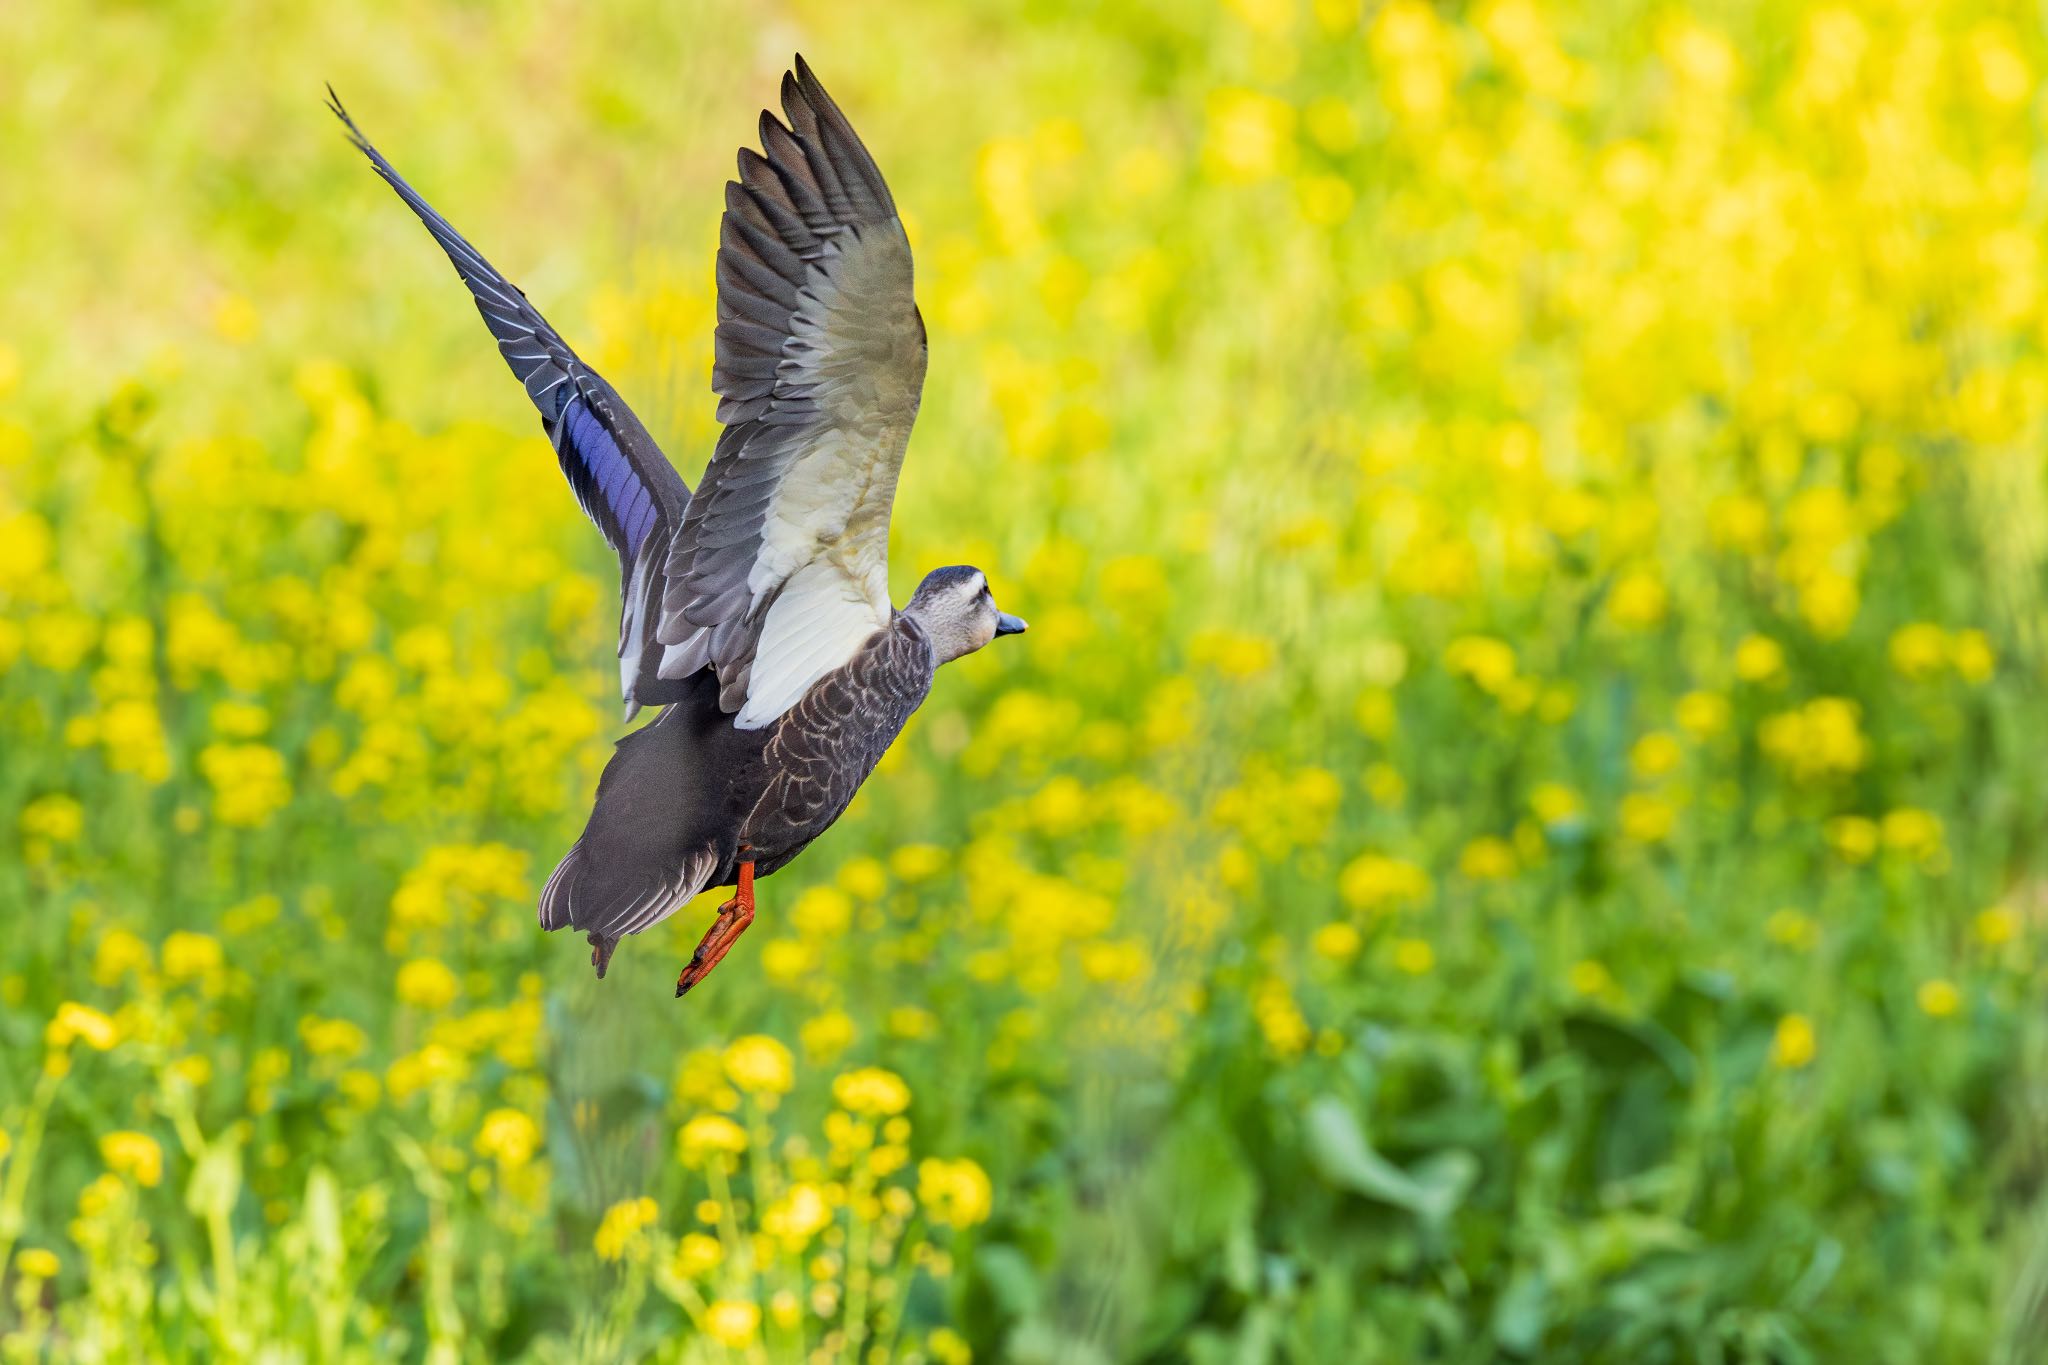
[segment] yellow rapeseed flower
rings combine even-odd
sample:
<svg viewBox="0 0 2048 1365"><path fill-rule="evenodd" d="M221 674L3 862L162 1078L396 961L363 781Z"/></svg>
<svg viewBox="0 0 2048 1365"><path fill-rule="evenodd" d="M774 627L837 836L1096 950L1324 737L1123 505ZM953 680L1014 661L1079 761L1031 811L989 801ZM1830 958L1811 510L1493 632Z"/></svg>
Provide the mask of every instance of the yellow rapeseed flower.
<svg viewBox="0 0 2048 1365"><path fill-rule="evenodd" d="M805 1055L813 1061L829 1062L843 1053L858 1038L858 1030L851 1016L842 1010L834 1009L820 1014L806 1021L799 1029L799 1038Z"/></svg>
<svg viewBox="0 0 2048 1365"><path fill-rule="evenodd" d="M1781 646L1768 637L1751 634L1738 643L1734 656L1734 671L1740 680L1751 683L1769 683L1782 677L1784 670L1784 654Z"/></svg>
<svg viewBox="0 0 2048 1365"><path fill-rule="evenodd" d="M1814 1058L1817 1048L1816 1033L1811 1020L1805 1014L1791 1013L1781 1017L1776 1028L1771 1048L1771 1060L1778 1068L1797 1069L1807 1066Z"/></svg>
<svg viewBox="0 0 2048 1365"><path fill-rule="evenodd" d="M1852 700L1822 696L1797 709L1768 716L1759 727L1759 741L1765 753L1798 781L1809 782L1844 776L1859 771L1867 762L1871 744L1860 727L1861 707Z"/></svg>
<svg viewBox="0 0 2048 1365"><path fill-rule="evenodd" d="M714 1340L731 1349L743 1349L752 1345L757 1335L761 1316L759 1307L755 1303L737 1300L721 1299L712 1303L705 1312L705 1329Z"/></svg>
<svg viewBox="0 0 2048 1365"><path fill-rule="evenodd" d="M520 1110L509 1108L496 1108L484 1116L474 1141L474 1149L479 1155L493 1159L502 1170L516 1170L526 1165L540 1146L541 1136L539 1128L529 1116Z"/></svg>
<svg viewBox="0 0 2048 1365"><path fill-rule="evenodd" d="M836 1103L852 1113L869 1117L876 1117L901 1113L908 1105L911 1097L909 1088L898 1074L876 1067L866 1067L842 1074L833 1081L832 1090Z"/></svg>
<svg viewBox="0 0 2048 1365"><path fill-rule="evenodd" d="M1979 941L1988 947L1998 947L2010 943L2018 936L2021 926L2020 916L2009 907L2001 905L1988 908L1978 913L1974 921L1974 931Z"/></svg>
<svg viewBox="0 0 2048 1365"><path fill-rule="evenodd" d="M1461 852L1459 866L1460 873L1470 880L1504 880L1515 875L1518 867L1518 861L1513 845L1506 840L1495 836L1482 836L1469 842Z"/></svg>
<svg viewBox="0 0 2048 1365"><path fill-rule="evenodd" d="M223 965L224 955L219 940L208 934L190 931L176 931L165 938L162 948L162 963L165 976L176 983L199 980L218 972Z"/></svg>
<svg viewBox="0 0 2048 1365"><path fill-rule="evenodd" d="M1630 750L1630 764L1632 772L1639 778L1650 780L1668 775L1678 767L1683 758L1683 751L1677 740L1666 731L1653 731L1641 737Z"/></svg>
<svg viewBox="0 0 2048 1365"><path fill-rule="evenodd" d="M969 1227L986 1220L992 1209L992 1184L986 1172L974 1161L965 1157L951 1160L927 1157L918 1167L918 1200L935 1221L957 1229Z"/></svg>
<svg viewBox="0 0 2048 1365"><path fill-rule="evenodd" d="M35 1280L48 1280L55 1277L61 1269L59 1258L49 1249L38 1247L29 1247L21 1250L15 1257L15 1267L23 1277Z"/></svg>
<svg viewBox="0 0 2048 1365"><path fill-rule="evenodd" d="M454 972L439 959L429 957L410 960L398 970L395 983L397 997L404 1003L425 1010L438 1010L450 1004L458 994L460 987Z"/></svg>
<svg viewBox="0 0 2048 1365"><path fill-rule="evenodd" d="M1414 907L1427 900L1433 889L1431 879L1422 868L1411 862L1368 852L1356 858L1346 865L1339 877L1339 891L1347 903L1360 910L1371 912Z"/></svg>
<svg viewBox="0 0 2048 1365"><path fill-rule="evenodd" d="M736 1155L745 1150L748 1142L746 1131L731 1119L719 1114L702 1114L687 1121L678 1133L678 1151L685 1165L699 1166L711 1155Z"/></svg>
<svg viewBox="0 0 2048 1365"><path fill-rule="evenodd" d="M153 965L153 956L149 945L134 933L116 927L102 935L95 949L93 978L101 987L112 987L132 973L147 973Z"/></svg>
<svg viewBox="0 0 2048 1365"><path fill-rule="evenodd" d="M40 839L55 843L73 843L82 835L84 824L83 805L76 799L60 792L34 798L23 807L18 818L18 826L24 839Z"/></svg>
<svg viewBox="0 0 2048 1365"><path fill-rule="evenodd" d="M96 1050L104 1052L114 1047L120 1036L112 1019L97 1009L70 1000L60 1005L46 1032L46 1041L51 1048L66 1048L73 1040L79 1040Z"/></svg>
<svg viewBox="0 0 2048 1365"><path fill-rule="evenodd" d="M642 1197L618 1202L607 1209L594 1236L593 1245L599 1257L606 1261L618 1261L645 1248L644 1231L659 1220L659 1207L652 1198Z"/></svg>
<svg viewBox="0 0 2048 1365"><path fill-rule="evenodd" d="M1676 719L1679 727L1696 740L1704 740L1724 730L1728 725L1731 709L1727 699L1718 693L1695 691L1681 696L1676 709Z"/></svg>
<svg viewBox="0 0 2048 1365"><path fill-rule="evenodd" d="M789 1251L800 1251L814 1236L833 1221L833 1213L822 1187L814 1183L799 1181L794 1183L764 1210L761 1216L761 1231L780 1240Z"/></svg>
<svg viewBox="0 0 2048 1365"><path fill-rule="evenodd" d="M1962 1001L1961 993L1951 981L1941 978L1934 978L1923 982L1917 989L1916 998L1920 1009L1930 1017L1940 1019L1950 1017L1957 1013Z"/></svg>
<svg viewBox="0 0 2048 1365"><path fill-rule="evenodd" d="M1416 938L1403 938L1395 941L1393 951L1394 964L1400 971L1413 975L1421 975L1432 971L1436 960L1433 948L1427 941Z"/></svg>
<svg viewBox="0 0 2048 1365"><path fill-rule="evenodd" d="M1940 626L1925 622L1906 625L1893 632L1889 644L1889 657L1894 668L1901 676L1911 679L1927 679L1945 670L1949 660L1949 642L1947 632Z"/></svg>
<svg viewBox="0 0 2048 1365"><path fill-rule="evenodd" d="M754 1034L737 1039L724 1050L723 1059L724 1072L741 1091L754 1094L787 1094L794 1084L794 1061L789 1049L778 1040L766 1035Z"/></svg>
<svg viewBox="0 0 2048 1365"><path fill-rule="evenodd" d="M674 1260L674 1269L678 1277L687 1280L704 1279L724 1261L724 1247L717 1238L700 1232L685 1233L679 1240Z"/></svg>
<svg viewBox="0 0 2048 1365"><path fill-rule="evenodd" d="M1608 969L1600 962L1594 959L1582 959L1572 965L1567 974L1568 985L1577 994L1589 997L1596 997L1608 993L1614 986L1614 981Z"/></svg>
<svg viewBox="0 0 2048 1365"><path fill-rule="evenodd" d="M102 1136L99 1143L102 1158L112 1170L132 1178L140 1185L153 1187L161 1181L163 1170L163 1157L160 1145L147 1134L129 1130L109 1132Z"/></svg>
<svg viewBox="0 0 2048 1365"><path fill-rule="evenodd" d="M1356 956L1362 945L1362 936L1354 926L1343 920L1321 925L1311 936L1311 948L1319 956L1333 962L1347 962Z"/></svg>

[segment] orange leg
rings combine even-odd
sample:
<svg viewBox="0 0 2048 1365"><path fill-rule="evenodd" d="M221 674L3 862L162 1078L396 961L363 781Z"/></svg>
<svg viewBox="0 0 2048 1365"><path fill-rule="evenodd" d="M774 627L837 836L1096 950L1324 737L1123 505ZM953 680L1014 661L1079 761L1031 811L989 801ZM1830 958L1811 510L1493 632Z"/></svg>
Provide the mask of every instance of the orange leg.
<svg viewBox="0 0 2048 1365"><path fill-rule="evenodd" d="M680 999L704 979L723 959L740 936L753 922L755 915L753 886L754 863L750 860L740 863L735 897L721 906L712 925L700 942L678 980L675 995Z"/></svg>

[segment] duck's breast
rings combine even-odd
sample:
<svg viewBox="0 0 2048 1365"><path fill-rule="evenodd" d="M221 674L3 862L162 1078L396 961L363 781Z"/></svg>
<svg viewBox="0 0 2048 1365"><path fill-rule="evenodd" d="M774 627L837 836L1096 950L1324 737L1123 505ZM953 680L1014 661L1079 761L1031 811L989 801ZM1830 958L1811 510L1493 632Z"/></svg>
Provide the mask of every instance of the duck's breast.
<svg viewBox="0 0 2048 1365"><path fill-rule="evenodd" d="M744 827L742 838L754 854L759 876L777 870L837 820L930 689L937 660L928 638L914 622L900 616L874 634L844 666L820 678L777 722L762 757L767 782Z"/></svg>

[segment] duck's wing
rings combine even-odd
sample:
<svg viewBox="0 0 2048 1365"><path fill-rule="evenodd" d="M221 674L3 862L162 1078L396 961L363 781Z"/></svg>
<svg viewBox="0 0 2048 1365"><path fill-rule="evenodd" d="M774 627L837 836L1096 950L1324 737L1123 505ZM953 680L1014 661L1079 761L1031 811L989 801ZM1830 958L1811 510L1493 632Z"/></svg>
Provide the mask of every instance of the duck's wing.
<svg viewBox="0 0 2048 1365"><path fill-rule="evenodd" d="M663 703L675 689L658 676L660 653L651 632L664 590L663 573L673 536L691 502L690 491L638 419L609 383L583 362L518 289L484 259L393 167L359 130L330 88L330 105L354 144L427 227L464 281L506 361L538 410L562 469L583 509L618 553L622 578L620 676L629 719L641 703Z"/></svg>
<svg viewBox="0 0 2048 1365"><path fill-rule="evenodd" d="M672 680L712 666L720 682L720 704L743 730L764 727L788 710L820 676L840 666L892 615L886 579L889 510L926 370L926 333L914 303L909 242L881 173L848 122L800 57L780 88L787 126L765 110L759 123L763 153L739 152L739 180L728 184L717 264L719 296L713 381L725 430L671 547L657 639L666 647L658 674Z"/></svg>

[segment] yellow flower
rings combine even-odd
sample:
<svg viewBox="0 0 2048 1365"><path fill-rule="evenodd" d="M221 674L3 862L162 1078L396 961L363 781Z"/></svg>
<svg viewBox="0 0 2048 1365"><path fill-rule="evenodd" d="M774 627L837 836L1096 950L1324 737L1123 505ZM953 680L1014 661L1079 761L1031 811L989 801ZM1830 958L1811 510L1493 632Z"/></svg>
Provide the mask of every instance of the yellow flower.
<svg viewBox="0 0 2048 1365"><path fill-rule="evenodd" d="M1471 880L1504 880L1515 875L1518 861L1513 846L1507 841L1495 836L1483 836L1469 842L1462 851L1460 858L1460 873Z"/></svg>
<svg viewBox="0 0 2048 1365"><path fill-rule="evenodd" d="M815 1061L828 1062L841 1055L858 1037L857 1026L845 1011L834 1009L807 1020L799 1029L800 1042L807 1057Z"/></svg>
<svg viewBox="0 0 2048 1365"><path fill-rule="evenodd" d="M733 1155L744 1151L748 1143L747 1134L739 1124L719 1114L703 1114L690 1119L678 1133L678 1151L684 1163L693 1167L703 1164L706 1157L715 1154Z"/></svg>
<svg viewBox="0 0 2048 1365"><path fill-rule="evenodd" d="M899 1076L882 1068L866 1067L842 1074L834 1080L832 1088L835 1101L849 1112L868 1117L875 1117L900 1113L909 1105L910 1090Z"/></svg>
<svg viewBox="0 0 2048 1365"><path fill-rule="evenodd" d="M761 1224L763 1232L782 1241L789 1250L800 1250L814 1236L832 1222L833 1214L822 1187L808 1182L796 1182L763 1211Z"/></svg>
<svg viewBox="0 0 2048 1365"><path fill-rule="evenodd" d="M723 1262L724 1248L717 1238L700 1232L689 1232L679 1240L674 1261L675 1274L686 1280L704 1279Z"/></svg>
<svg viewBox="0 0 2048 1365"><path fill-rule="evenodd" d="M1975 629L1966 629L1955 633L1951 640L1952 660L1957 672L1967 683L1980 684L1989 680L1996 670L1996 656L1984 631Z"/></svg>
<svg viewBox="0 0 2048 1365"><path fill-rule="evenodd" d="M438 1010L450 1004L458 994L459 984L453 970L436 958L418 958L405 963L396 975L396 992L400 1000L409 1005L426 1010Z"/></svg>
<svg viewBox="0 0 2048 1365"><path fill-rule="evenodd" d="M541 1139L539 1128L529 1116L520 1110L498 1107L484 1117L474 1141L474 1148L479 1155L494 1159L502 1170L515 1170L526 1165L538 1149Z"/></svg>
<svg viewBox="0 0 2048 1365"><path fill-rule="evenodd" d="M153 1187L160 1182L163 1170L162 1149L154 1139L140 1132L121 1130L102 1135L99 1143L103 1160L115 1171L129 1176L141 1185Z"/></svg>
<svg viewBox="0 0 2048 1365"><path fill-rule="evenodd" d="M876 901L884 895L888 887L887 871L879 860L869 857L851 859L840 868L836 878L839 887L858 900Z"/></svg>
<svg viewBox="0 0 2048 1365"><path fill-rule="evenodd" d="M68 1001L61 1004L46 1032L46 1041L51 1048L64 1048L74 1040L81 1040L94 1049L103 1052L112 1049L118 1041L119 1034L114 1022L102 1012L77 1002Z"/></svg>
<svg viewBox="0 0 2048 1365"><path fill-rule="evenodd" d="M1876 822L1861 816L1841 816L1827 820L1823 833L1838 855L1851 864L1867 862L1875 853L1879 845L1880 829Z"/></svg>
<svg viewBox="0 0 2048 1365"><path fill-rule="evenodd" d="M616 1202L604 1214L593 1240L594 1247L601 1260L617 1261L644 1249L644 1231L656 1223L659 1217L659 1207L652 1198L643 1197Z"/></svg>
<svg viewBox="0 0 2048 1365"><path fill-rule="evenodd" d="M1803 1014L1791 1013L1781 1018L1776 1028L1771 1048L1771 1061L1783 1069L1798 1069L1807 1066L1814 1058L1817 1046L1815 1030L1810 1019Z"/></svg>
<svg viewBox="0 0 2048 1365"><path fill-rule="evenodd" d="M705 1327L708 1334L722 1345L734 1349L742 1349L752 1345L758 1332L761 1314L757 1304L743 1301L722 1299L712 1303L705 1312Z"/></svg>
<svg viewBox="0 0 2048 1365"><path fill-rule="evenodd" d="M896 879L905 883L916 883L928 880L942 872L949 861L949 853L939 846L931 844L905 844L896 848L890 857L889 867Z"/></svg>
<svg viewBox="0 0 2048 1365"><path fill-rule="evenodd" d="M1734 657L1734 666L1737 677L1745 682L1762 683L1773 681L1782 676L1784 669L1784 657L1782 647L1767 637L1751 634L1738 643Z"/></svg>
<svg viewBox="0 0 2048 1365"><path fill-rule="evenodd" d="M1900 675L1909 679L1925 679L1937 675L1946 667L1949 657L1949 643L1947 634L1940 626L1929 623L1914 623L1900 628L1892 634L1889 644L1889 653L1892 665Z"/></svg>
<svg viewBox="0 0 2048 1365"><path fill-rule="evenodd" d="M60 1271L61 1265L57 1256L46 1248L31 1247L20 1250L15 1259L15 1266L23 1277L39 1280L47 1280L55 1277Z"/></svg>
<svg viewBox="0 0 2048 1365"><path fill-rule="evenodd" d="M1367 852L1345 866L1339 878L1340 895L1352 906L1368 912L1415 906L1427 900L1433 889L1429 875L1415 863Z"/></svg>
<svg viewBox="0 0 2048 1365"><path fill-rule="evenodd" d="M1985 909L1975 917L1974 928L1978 940L1987 946L1996 947L2012 942L2019 934L2021 923L2019 915L2009 907L2001 905Z"/></svg>
<svg viewBox="0 0 2048 1365"><path fill-rule="evenodd" d="M1567 983L1572 991L1582 996L1595 997L1608 993L1614 986L1614 980L1606 967L1595 959L1583 959L1573 964L1567 974Z"/></svg>
<svg viewBox="0 0 2048 1365"><path fill-rule="evenodd" d="M283 755L275 749L260 743L222 743L209 744L199 755L199 768L214 790L214 814L223 824L245 827L259 827L291 800L292 792Z"/></svg>
<svg viewBox="0 0 2048 1365"><path fill-rule="evenodd" d="M967 1228L986 1220L992 1210L992 1186L988 1174L968 1157L951 1160L927 1158L918 1165L918 1200L934 1220L957 1229Z"/></svg>
<svg viewBox="0 0 2048 1365"><path fill-rule="evenodd" d="M1887 813L1881 821L1881 837L1887 847L1924 860L1939 854L1943 848L1944 827L1939 817L1930 812L1915 808L1900 808Z"/></svg>
<svg viewBox="0 0 2048 1365"><path fill-rule="evenodd" d="M25 839L41 839L56 843L75 842L83 832L84 818L82 804L70 795L50 794L35 798L23 807L18 820L19 829Z"/></svg>
<svg viewBox="0 0 2048 1365"><path fill-rule="evenodd" d="M299 1021L298 1031L309 1052L317 1057L346 1059L358 1055L368 1048L368 1039L361 1027L348 1020L306 1016Z"/></svg>
<svg viewBox="0 0 2048 1365"><path fill-rule="evenodd" d="M1866 764L1871 746L1860 728L1861 709L1855 701L1823 696L1800 708L1766 717L1759 729L1759 740L1764 752L1799 782L1813 782L1854 773Z"/></svg>
<svg viewBox="0 0 2048 1365"><path fill-rule="evenodd" d="M1630 766L1636 776L1647 780L1666 776L1678 767L1683 757L1683 752L1677 740L1667 732L1653 731L1640 738L1630 751Z"/></svg>
<svg viewBox="0 0 2048 1365"><path fill-rule="evenodd" d="M152 952L146 942L131 932L116 928L104 934L96 947L93 974L95 982L103 987L112 987L131 973L146 973L153 964Z"/></svg>
<svg viewBox="0 0 2048 1365"><path fill-rule="evenodd" d="M1479 636L1467 636L1455 640L1445 649L1444 662L1448 672L1467 678L1482 690L1494 695L1503 694L1517 678L1517 662L1513 648L1501 640Z"/></svg>
<svg viewBox="0 0 2048 1365"><path fill-rule="evenodd" d="M1333 962L1346 962L1356 956L1362 945L1362 936L1356 928L1347 922L1338 921L1321 925L1311 938L1311 948L1317 955Z"/></svg>
<svg viewBox="0 0 2048 1365"><path fill-rule="evenodd" d="M1261 982L1255 990L1252 1001L1255 1018L1272 1052L1281 1057L1292 1057L1304 1050L1311 1038L1311 1029L1284 982L1270 976Z"/></svg>
<svg viewBox="0 0 2048 1365"><path fill-rule="evenodd" d="M1284 170L1293 158L1296 111L1288 103L1265 94L1245 89L1219 89L1209 94L1205 155L1220 180L1241 183L1257 182Z"/></svg>
<svg viewBox="0 0 2048 1365"><path fill-rule="evenodd" d="M1645 570L1636 570L1625 575L1616 583L1607 604L1608 616L1618 625L1630 630L1643 631L1654 627L1664 619L1668 608L1669 594L1662 581L1655 573Z"/></svg>
<svg viewBox="0 0 2048 1365"><path fill-rule="evenodd" d="M1582 804L1578 795L1572 788L1556 782L1546 782L1537 785L1530 793L1530 805L1539 820L1546 825L1559 825L1576 819L1582 811Z"/></svg>
<svg viewBox="0 0 2048 1365"><path fill-rule="evenodd" d="M4 1161L12 1149L12 1138L5 1130L0 1130L0 1161Z"/></svg>
<svg viewBox="0 0 2048 1365"><path fill-rule="evenodd" d="M207 934L188 931L176 931L164 940L162 955L164 973L172 981L191 981L208 976L220 970L224 961L222 948L218 940Z"/></svg>
<svg viewBox="0 0 2048 1365"><path fill-rule="evenodd" d="M1917 1002L1922 1011L1932 1018L1948 1018L1957 1012L1961 1004L1961 993L1951 981L1935 977L1922 983L1916 993Z"/></svg>
<svg viewBox="0 0 2048 1365"><path fill-rule="evenodd" d="M741 1091L754 1094L787 1094L793 1087L793 1059L788 1049L773 1037L756 1034L740 1038L726 1048L723 1057L724 1071Z"/></svg>
<svg viewBox="0 0 2048 1365"><path fill-rule="evenodd" d="M1726 698L1715 693L1696 691L1684 695L1677 704L1676 717L1678 725L1696 740L1703 740L1725 729L1729 721L1730 707Z"/></svg>
<svg viewBox="0 0 2048 1365"><path fill-rule="evenodd" d="M1433 947L1425 940L1414 938L1397 939L1393 946L1394 965L1401 971L1413 975L1421 975L1430 972L1436 963Z"/></svg>

